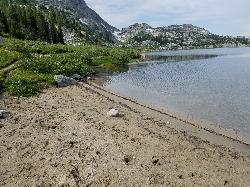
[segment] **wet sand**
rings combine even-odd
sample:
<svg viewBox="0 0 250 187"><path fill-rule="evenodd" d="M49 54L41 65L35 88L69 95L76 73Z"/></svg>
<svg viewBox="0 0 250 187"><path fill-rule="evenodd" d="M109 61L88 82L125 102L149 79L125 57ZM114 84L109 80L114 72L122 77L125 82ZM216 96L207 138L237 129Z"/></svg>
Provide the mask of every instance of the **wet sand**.
<svg viewBox="0 0 250 187"><path fill-rule="evenodd" d="M5 119L0 119L0 186L20 187L27 186L131 186L250 186L250 147L233 140L208 132L176 119L149 109L106 92L95 87L84 84L65 88L51 88L37 97L29 98L15 98L7 96L3 96L0 101L0 108L11 112ZM116 108L121 113L119 117L108 117L107 112L112 108Z"/></svg>

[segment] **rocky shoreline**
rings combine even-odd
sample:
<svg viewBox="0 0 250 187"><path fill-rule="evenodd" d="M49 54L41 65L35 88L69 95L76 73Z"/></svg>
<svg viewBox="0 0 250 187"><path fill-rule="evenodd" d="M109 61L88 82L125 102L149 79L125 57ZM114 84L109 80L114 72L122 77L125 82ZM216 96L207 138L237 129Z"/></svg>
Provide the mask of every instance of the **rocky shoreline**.
<svg viewBox="0 0 250 187"><path fill-rule="evenodd" d="M250 151L249 147L209 133L196 128L184 129L188 125L171 117L162 115L131 103L120 98L112 96L87 84L81 84L64 88L52 88L46 91L39 96L30 98L16 98L3 95L0 101L1 109L5 109L11 112L4 119L0 119L0 157L1 161L0 174L0 186L137 186L248 186L250 182ZM114 108L120 112L116 117L107 116L107 112Z"/></svg>

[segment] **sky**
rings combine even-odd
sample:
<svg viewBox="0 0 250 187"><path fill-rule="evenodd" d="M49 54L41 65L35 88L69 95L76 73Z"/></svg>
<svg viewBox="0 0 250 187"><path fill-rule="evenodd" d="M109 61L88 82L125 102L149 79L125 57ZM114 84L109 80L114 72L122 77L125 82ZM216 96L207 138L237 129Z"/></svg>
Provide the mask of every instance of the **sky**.
<svg viewBox="0 0 250 187"><path fill-rule="evenodd" d="M239 36L245 36L250 37L250 0L85 0L89 7L96 11L103 19L112 25L120 29L136 23L147 23L154 27L162 26L166 26L174 24L191 24L205 28L216 34Z"/></svg>

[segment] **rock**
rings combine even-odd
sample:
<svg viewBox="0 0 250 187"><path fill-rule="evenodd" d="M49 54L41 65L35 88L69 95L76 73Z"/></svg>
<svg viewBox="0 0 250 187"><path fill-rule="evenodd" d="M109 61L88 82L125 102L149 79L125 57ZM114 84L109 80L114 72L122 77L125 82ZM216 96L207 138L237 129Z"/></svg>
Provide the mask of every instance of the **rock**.
<svg viewBox="0 0 250 187"><path fill-rule="evenodd" d="M118 117L119 115L119 111L115 109L112 109L106 114L110 117Z"/></svg>
<svg viewBox="0 0 250 187"><path fill-rule="evenodd" d="M128 155L126 156L125 156L123 160L126 165L127 165L135 158L129 155Z"/></svg>
<svg viewBox="0 0 250 187"><path fill-rule="evenodd" d="M78 81L83 79L83 77L82 76L78 74L75 74L71 76L72 79L77 80L78 80Z"/></svg>
<svg viewBox="0 0 250 187"><path fill-rule="evenodd" d="M95 79L91 77L87 77L87 80L91 80L90 81Z"/></svg>
<svg viewBox="0 0 250 187"><path fill-rule="evenodd" d="M54 79L57 83L59 87L66 87L68 86L77 84L77 81L75 79L61 75L56 75L55 74Z"/></svg>
<svg viewBox="0 0 250 187"><path fill-rule="evenodd" d="M9 113L5 110L0 110L0 119L3 119L5 114Z"/></svg>
<svg viewBox="0 0 250 187"><path fill-rule="evenodd" d="M4 43L4 38L0 36L0 45Z"/></svg>

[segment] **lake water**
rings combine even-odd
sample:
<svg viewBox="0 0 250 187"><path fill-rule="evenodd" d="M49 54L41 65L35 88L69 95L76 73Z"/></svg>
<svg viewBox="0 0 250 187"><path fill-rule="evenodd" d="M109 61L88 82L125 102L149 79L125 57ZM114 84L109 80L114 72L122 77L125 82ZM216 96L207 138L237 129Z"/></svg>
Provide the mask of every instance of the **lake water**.
<svg viewBox="0 0 250 187"><path fill-rule="evenodd" d="M208 125L211 129L222 129L241 137L246 138L250 138L250 48L237 48L235 49L214 49L192 50L158 52L148 53L153 61L131 64L128 71L110 76L108 80L104 83L104 87L125 96L129 97L142 103L148 104L166 111L172 114L180 116L190 121Z"/></svg>

